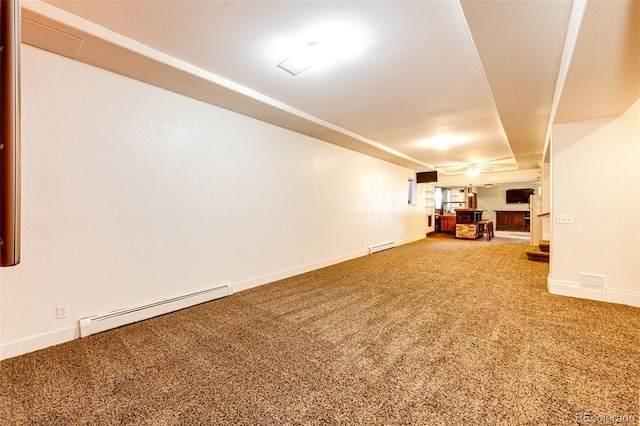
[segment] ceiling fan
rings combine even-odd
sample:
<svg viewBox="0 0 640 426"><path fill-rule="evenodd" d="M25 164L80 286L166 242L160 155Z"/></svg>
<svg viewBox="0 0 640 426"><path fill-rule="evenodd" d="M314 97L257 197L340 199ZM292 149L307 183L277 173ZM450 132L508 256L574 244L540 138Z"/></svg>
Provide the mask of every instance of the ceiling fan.
<svg viewBox="0 0 640 426"><path fill-rule="evenodd" d="M439 166L435 166L436 170L445 174L459 174L466 173L469 177L473 177L477 176L481 173L487 173L491 172L515 170L517 167L516 163L513 157L505 157L486 161L470 162L463 162L451 164L444 164Z"/></svg>

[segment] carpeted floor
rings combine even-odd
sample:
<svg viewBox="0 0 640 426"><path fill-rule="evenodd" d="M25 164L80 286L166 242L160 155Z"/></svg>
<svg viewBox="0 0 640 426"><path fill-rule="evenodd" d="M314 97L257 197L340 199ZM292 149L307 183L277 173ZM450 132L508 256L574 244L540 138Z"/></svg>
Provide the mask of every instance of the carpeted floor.
<svg viewBox="0 0 640 426"><path fill-rule="evenodd" d="M460 425L577 424L576 414L589 413L595 416L631 416L638 422L640 375L640 308L553 296L546 291L547 264L526 260L527 245L512 239L468 241L438 236L267 285L202 305L1 362L0 425L301 425Z"/></svg>

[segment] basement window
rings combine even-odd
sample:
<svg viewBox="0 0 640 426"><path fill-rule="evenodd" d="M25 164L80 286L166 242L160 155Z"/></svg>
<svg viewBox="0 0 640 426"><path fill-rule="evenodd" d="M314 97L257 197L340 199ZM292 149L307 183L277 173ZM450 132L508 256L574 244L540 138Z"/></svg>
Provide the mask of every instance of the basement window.
<svg viewBox="0 0 640 426"><path fill-rule="evenodd" d="M417 205L417 183L416 179L408 179L408 204L411 205Z"/></svg>

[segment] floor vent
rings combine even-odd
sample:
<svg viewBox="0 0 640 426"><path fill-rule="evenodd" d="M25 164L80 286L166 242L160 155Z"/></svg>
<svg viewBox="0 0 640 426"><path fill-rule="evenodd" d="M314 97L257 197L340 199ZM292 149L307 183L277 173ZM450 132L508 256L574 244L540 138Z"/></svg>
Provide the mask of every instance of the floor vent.
<svg viewBox="0 0 640 426"><path fill-rule="evenodd" d="M377 252L395 247L395 242L391 241L387 242L374 245L368 247L369 251L369 255Z"/></svg>
<svg viewBox="0 0 640 426"><path fill-rule="evenodd" d="M85 337L100 332L154 317L227 296L231 293L228 285L217 287L157 302L136 307L118 310L105 314L82 318L80 321L80 336Z"/></svg>
<svg viewBox="0 0 640 426"><path fill-rule="evenodd" d="M580 287L585 289L601 291L605 291L605 276L603 275L594 274L580 273Z"/></svg>

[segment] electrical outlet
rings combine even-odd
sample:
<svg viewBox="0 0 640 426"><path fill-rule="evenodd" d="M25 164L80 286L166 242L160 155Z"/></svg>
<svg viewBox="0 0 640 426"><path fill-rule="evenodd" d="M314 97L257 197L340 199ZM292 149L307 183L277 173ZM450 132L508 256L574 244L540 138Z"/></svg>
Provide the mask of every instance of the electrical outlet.
<svg viewBox="0 0 640 426"><path fill-rule="evenodd" d="M573 215L567 214L558 214L556 217L556 223L561 224L573 224L574 220L573 219Z"/></svg>
<svg viewBox="0 0 640 426"><path fill-rule="evenodd" d="M59 305L57 306L56 307L56 315L57 319L60 319L68 317L69 313L69 306L67 305Z"/></svg>

